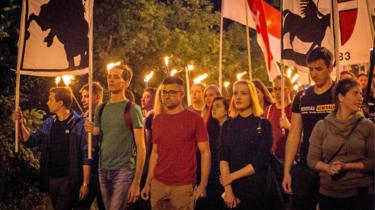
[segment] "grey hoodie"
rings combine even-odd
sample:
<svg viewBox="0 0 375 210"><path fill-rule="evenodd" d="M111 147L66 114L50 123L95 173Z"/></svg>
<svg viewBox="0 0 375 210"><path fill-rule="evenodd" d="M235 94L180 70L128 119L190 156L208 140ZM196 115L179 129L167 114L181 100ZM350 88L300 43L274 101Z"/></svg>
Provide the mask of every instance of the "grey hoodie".
<svg viewBox="0 0 375 210"><path fill-rule="evenodd" d="M336 118L336 111L326 116L325 120L321 120L316 124L310 137L310 142L307 160L309 168L314 169L318 161L322 161L328 164L328 160L332 159L330 162L336 161L349 162L355 162L362 161L365 166L365 171L345 171L339 179L335 180L325 172L319 172L320 178L320 193L327 196L341 198L352 196L358 194L358 187L367 187L372 188L373 178L370 173L374 167L374 150L375 124L367 119L362 119L350 135L351 130L356 123L358 119L363 117L361 113L356 113L355 116L348 120L343 121ZM333 159L332 158L334 155L345 142L345 144L341 150Z"/></svg>

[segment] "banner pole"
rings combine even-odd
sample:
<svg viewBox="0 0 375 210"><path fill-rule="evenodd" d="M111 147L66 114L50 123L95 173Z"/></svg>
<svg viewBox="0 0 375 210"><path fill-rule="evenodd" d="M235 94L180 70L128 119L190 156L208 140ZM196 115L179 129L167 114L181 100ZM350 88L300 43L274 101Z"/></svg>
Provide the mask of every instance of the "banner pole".
<svg viewBox="0 0 375 210"><path fill-rule="evenodd" d="M220 30L220 35L219 52L219 79L219 89L222 94L223 88L222 69L222 63L223 45L223 13L224 1L222 0L221 3L221 13Z"/></svg>
<svg viewBox="0 0 375 210"><path fill-rule="evenodd" d="M89 37L90 37L89 42L89 71L88 75L89 87L89 112L88 117L90 122L92 122L92 114L93 110L92 110L93 86L93 53L93 10L94 0L90 1L90 18ZM92 159L92 133L88 133L88 159Z"/></svg>
<svg viewBox="0 0 375 210"><path fill-rule="evenodd" d="M247 52L248 64L249 78L251 82L253 79L252 74L252 70L251 53L250 36L249 32L248 17L248 12L249 6L247 0L243 0L245 1L245 5L246 23L246 34Z"/></svg>
<svg viewBox="0 0 375 210"><path fill-rule="evenodd" d="M21 12L20 29L19 35L18 50L17 61L16 76L16 80L15 101L15 110L19 110L20 94L20 76L21 62L23 51L24 43L25 25L26 5L26 1L22 0L22 8ZM20 123L18 119L15 122L15 153L19 153L19 141Z"/></svg>

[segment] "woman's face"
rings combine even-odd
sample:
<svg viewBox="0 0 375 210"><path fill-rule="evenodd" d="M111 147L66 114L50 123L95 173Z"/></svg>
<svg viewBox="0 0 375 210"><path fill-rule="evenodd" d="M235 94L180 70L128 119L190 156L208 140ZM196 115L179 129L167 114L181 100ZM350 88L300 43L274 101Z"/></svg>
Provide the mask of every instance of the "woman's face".
<svg viewBox="0 0 375 210"><path fill-rule="evenodd" d="M345 96L339 94L340 105L342 109L343 108L347 109L351 112L356 112L360 110L363 102L362 92L360 86L358 85L354 87L353 87L347 92Z"/></svg>
<svg viewBox="0 0 375 210"><path fill-rule="evenodd" d="M214 98L218 96L216 91L212 88L210 88L205 92L204 99L205 103L209 108L212 104L212 102Z"/></svg>
<svg viewBox="0 0 375 210"><path fill-rule="evenodd" d="M249 88L247 84L239 83L235 85L233 91L233 96L234 102L236 109L240 112L245 111L245 110L250 108L251 102Z"/></svg>
<svg viewBox="0 0 375 210"><path fill-rule="evenodd" d="M224 104L222 100L216 100L212 105L212 117L217 120L219 120L227 117L227 113L228 114Z"/></svg>
<svg viewBox="0 0 375 210"><path fill-rule="evenodd" d="M263 105L264 103L264 95L262 91L257 88L256 89L259 102L260 105Z"/></svg>

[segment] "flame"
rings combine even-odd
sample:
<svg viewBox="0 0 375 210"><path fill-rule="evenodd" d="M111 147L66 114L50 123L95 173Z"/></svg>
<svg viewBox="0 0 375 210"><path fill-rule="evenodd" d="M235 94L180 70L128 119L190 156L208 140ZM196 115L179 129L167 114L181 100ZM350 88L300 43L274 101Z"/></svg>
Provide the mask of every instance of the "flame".
<svg viewBox="0 0 375 210"><path fill-rule="evenodd" d="M176 69L172 69L170 73L171 76L175 76L178 72Z"/></svg>
<svg viewBox="0 0 375 210"><path fill-rule="evenodd" d="M119 66L121 63L121 61L119 61L115 63L111 63L107 64L107 70L109 70L116 66Z"/></svg>
<svg viewBox="0 0 375 210"><path fill-rule="evenodd" d="M242 76L243 76L248 73L245 71L241 73L238 73L237 76L237 80L241 80Z"/></svg>
<svg viewBox="0 0 375 210"><path fill-rule="evenodd" d="M293 87L294 90L297 91L300 85L299 84L295 84Z"/></svg>
<svg viewBox="0 0 375 210"><path fill-rule="evenodd" d="M188 65L187 68L188 71L190 71L194 69L194 65Z"/></svg>
<svg viewBox="0 0 375 210"><path fill-rule="evenodd" d="M292 72L291 68L288 68L287 71L287 77L290 78L291 78Z"/></svg>
<svg viewBox="0 0 375 210"><path fill-rule="evenodd" d="M55 79L56 86L57 85L60 83L61 79L60 75L59 77L58 75Z"/></svg>
<svg viewBox="0 0 375 210"><path fill-rule="evenodd" d="M299 74L295 74L291 80L291 82L292 84L296 82L299 77Z"/></svg>
<svg viewBox="0 0 375 210"><path fill-rule="evenodd" d="M229 87L230 83L231 82L225 81L224 83L224 87L227 88Z"/></svg>
<svg viewBox="0 0 375 210"><path fill-rule="evenodd" d="M192 81L194 81L194 85L195 84L201 83L200 82L208 77L208 74L206 73L203 74L197 77Z"/></svg>
<svg viewBox="0 0 375 210"><path fill-rule="evenodd" d="M164 62L167 67L169 64L169 59L171 59L167 56L164 57Z"/></svg>
<svg viewBox="0 0 375 210"><path fill-rule="evenodd" d="M150 73L145 76L144 82L148 83L151 78L153 77L154 73L154 71L151 71Z"/></svg>
<svg viewBox="0 0 375 210"><path fill-rule="evenodd" d="M70 85L72 80L74 80L74 76L72 75L63 75L62 78L63 81L66 86L69 86Z"/></svg>

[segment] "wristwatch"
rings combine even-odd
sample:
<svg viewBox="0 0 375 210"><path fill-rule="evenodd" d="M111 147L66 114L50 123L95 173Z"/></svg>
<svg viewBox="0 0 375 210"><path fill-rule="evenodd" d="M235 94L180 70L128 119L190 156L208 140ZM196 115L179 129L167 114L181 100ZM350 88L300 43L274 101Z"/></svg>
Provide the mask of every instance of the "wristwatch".
<svg viewBox="0 0 375 210"><path fill-rule="evenodd" d="M83 182L82 186L85 187L89 187L89 183L87 183Z"/></svg>

